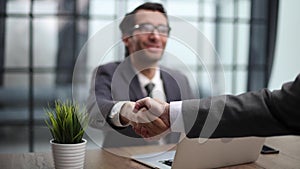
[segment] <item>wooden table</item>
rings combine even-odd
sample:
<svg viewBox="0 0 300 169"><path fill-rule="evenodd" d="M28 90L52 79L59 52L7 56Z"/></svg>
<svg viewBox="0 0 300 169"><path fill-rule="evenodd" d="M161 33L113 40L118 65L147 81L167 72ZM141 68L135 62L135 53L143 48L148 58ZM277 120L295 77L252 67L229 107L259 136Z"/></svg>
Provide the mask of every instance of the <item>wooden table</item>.
<svg viewBox="0 0 300 169"><path fill-rule="evenodd" d="M251 169L263 168L280 169L293 169L300 168L300 137L296 136L285 136L283 137L277 137L267 138L265 144L271 146L280 150L280 154L268 155L260 155L257 161L254 163L228 167L225 168L234 169L240 168ZM92 150L87 150L86 153L85 169L126 169L130 168L139 169L147 169L149 168L132 160L123 156L127 156L135 154L139 154L147 152L156 152L161 150L161 147L157 146L149 146L145 147L131 147L110 149L110 151L100 149ZM45 152L43 153L32 153L10 154L0 154L0 168L7 169L50 169L54 168L53 164L53 160L51 152ZM164 149L168 149L174 147L173 145L168 145L164 147ZM122 154L122 156L115 155L115 153Z"/></svg>

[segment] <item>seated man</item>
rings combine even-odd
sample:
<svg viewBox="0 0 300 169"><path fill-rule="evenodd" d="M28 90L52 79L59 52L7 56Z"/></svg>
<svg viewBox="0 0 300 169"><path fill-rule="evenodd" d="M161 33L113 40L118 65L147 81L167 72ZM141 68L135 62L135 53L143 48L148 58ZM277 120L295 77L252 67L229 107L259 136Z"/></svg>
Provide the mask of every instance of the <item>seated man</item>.
<svg viewBox="0 0 300 169"><path fill-rule="evenodd" d="M87 108L90 115L90 126L101 129L109 127L110 129L106 134L103 145L103 147L135 146L149 144L134 132L128 122L129 120L125 118L125 113L132 113L135 103L133 102L148 96L168 102L194 98L187 78L182 74L177 71L166 68L157 64L162 58L169 34L170 29L166 12L161 4L148 2L138 7L131 12L127 14L120 24L120 28L122 32L122 39L126 47L125 61L121 62L114 62L99 66L94 72L91 90ZM172 135L168 135L159 142L177 142L179 137L178 133Z"/></svg>

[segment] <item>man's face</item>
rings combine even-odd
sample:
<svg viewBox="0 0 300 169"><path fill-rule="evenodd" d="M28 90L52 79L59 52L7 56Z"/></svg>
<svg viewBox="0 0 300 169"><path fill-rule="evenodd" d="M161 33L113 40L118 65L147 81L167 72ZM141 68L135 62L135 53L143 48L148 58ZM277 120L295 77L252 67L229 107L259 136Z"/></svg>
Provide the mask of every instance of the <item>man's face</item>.
<svg viewBox="0 0 300 169"><path fill-rule="evenodd" d="M140 60L141 62L154 63L158 62L161 58L165 48L168 37L167 34L161 34L158 30L159 28L149 32L149 27L155 26L156 28L159 27L168 28L167 19L163 14L157 11L139 10L135 15L135 22L136 26L132 34L132 36L124 40L125 44L128 48L130 55L134 55L131 57L135 57L135 60Z"/></svg>

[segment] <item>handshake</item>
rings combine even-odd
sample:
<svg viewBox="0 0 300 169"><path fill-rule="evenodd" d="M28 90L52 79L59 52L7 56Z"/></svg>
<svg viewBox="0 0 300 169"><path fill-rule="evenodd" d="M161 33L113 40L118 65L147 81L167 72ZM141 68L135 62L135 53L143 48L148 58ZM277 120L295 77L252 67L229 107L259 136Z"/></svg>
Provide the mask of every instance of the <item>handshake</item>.
<svg viewBox="0 0 300 169"><path fill-rule="evenodd" d="M165 135L170 132L170 125L169 108L169 104L165 102L147 97L142 99L135 102L129 102L125 103L122 107L119 115L121 124L126 125L131 125L133 129L136 133L142 137L147 140L157 140Z"/></svg>

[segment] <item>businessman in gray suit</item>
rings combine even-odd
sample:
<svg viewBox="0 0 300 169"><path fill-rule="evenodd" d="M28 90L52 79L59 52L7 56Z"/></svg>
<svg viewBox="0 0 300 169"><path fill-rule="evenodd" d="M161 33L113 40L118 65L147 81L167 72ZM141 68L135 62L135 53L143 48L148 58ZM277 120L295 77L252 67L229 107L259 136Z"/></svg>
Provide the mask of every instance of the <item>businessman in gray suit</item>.
<svg viewBox="0 0 300 169"><path fill-rule="evenodd" d="M177 71L169 69L158 64L163 55L169 34L170 28L166 12L161 4L148 2L138 7L130 13L127 14L120 24L120 28L122 32L122 39L126 48L125 60L121 62L114 62L99 66L94 72L92 80L92 85L87 107L90 118L90 126L101 129L107 132L104 140L103 147L109 147L132 146L150 144L144 141L141 137L134 132L129 124L128 113L131 113L136 101L147 96L162 100L167 102L194 98L186 76ZM161 142L166 141L176 142L178 138L179 134L170 134L164 138Z"/></svg>
<svg viewBox="0 0 300 169"><path fill-rule="evenodd" d="M292 135L300 135L300 73L294 81L285 83L280 90L269 91L268 89L263 89L259 91L248 92L237 96L231 95L218 96L199 100L187 100L180 102L168 103L157 101L150 98L145 98L137 101L134 111L138 114L142 113L144 117L149 119L147 124L139 124L134 121L134 130L139 134L146 138L153 138L161 132L179 130L186 133L188 137L194 138L197 137L208 137L212 138L229 137L260 136L265 137L269 136ZM211 122L216 123L216 127L209 134L206 127L212 124L205 124L209 116Z"/></svg>

